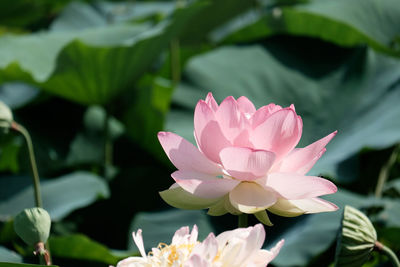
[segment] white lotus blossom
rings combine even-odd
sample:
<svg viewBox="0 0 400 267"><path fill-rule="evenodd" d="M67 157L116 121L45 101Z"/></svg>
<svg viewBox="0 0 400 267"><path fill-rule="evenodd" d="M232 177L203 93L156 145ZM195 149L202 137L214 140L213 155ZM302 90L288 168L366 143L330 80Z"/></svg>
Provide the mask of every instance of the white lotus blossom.
<svg viewBox="0 0 400 267"><path fill-rule="evenodd" d="M183 227L176 231L173 237L170 245L161 243L147 254L144 248L141 229L133 233L133 238L140 252L141 257L130 257L119 262L116 267L243 267L247 266L256 267L264 267L277 256L285 240L279 241L270 251L261 249L265 239L265 232L264 228L260 223L253 227L241 228L224 232L217 236L212 233L202 242L198 241L198 227L195 225L190 233L188 227Z"/></svg>

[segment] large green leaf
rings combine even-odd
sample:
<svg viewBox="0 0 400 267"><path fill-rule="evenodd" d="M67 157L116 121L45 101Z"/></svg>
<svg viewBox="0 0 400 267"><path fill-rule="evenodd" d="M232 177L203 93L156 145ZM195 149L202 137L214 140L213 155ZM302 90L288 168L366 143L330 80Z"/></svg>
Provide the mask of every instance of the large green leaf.
<svg viewBox="0 0 400 267"><path fill-rule="evenodd" d="M253 0L244 1L238 0L222 0L216 1L200 0L198 1L193 1L193 3L188 5L183 8L177 10L174 15L174 24L176 24L179 29L179 35L178 33L179 40L186 44L193 44L202 41L210 40L209 34L219 26L222 24L226 23L236 16L244 12L257 5L257 1Z"/></svg>
<svg viewBox="0 0 400 267"><path fill-rule="evenodd" d="M2 246L0 246L0 261L8 262L19 263L23 262L22 261L22 257L13 251L10 250ZM0 266L1 266L1 262L0 262Z"/></svg>
<svg viewBox="0 0 400 267"><path fill-rule="evenodd" d="M157 139L157 132L163 128L166 114L168 113L173 89L172 85L170 81L159 77L155 78L145 76L138 84L139 89L137 94L133 97L126 97L126 104L127 108L121 119L124 123L126 125L127 133L143 147L153 152L157 156L162 155L162 150Z"/></svg>
<svg viewBox="0 0 400 267"><path fill-rule="evenodd" d="M12 80L19 80L33 84L47 91L74 101L85 104L104 104L110 102L112 98L131 86L155 60L172 39L178 37L186 41L203 39L206 34L217 26L219 22L224 22L252 5L253 1L235 1L235 4L229 5L229 9L221 2L210 3L206 1L199 1L179 10L170 18L154 27L147 23L133 25L127 24L116 24L99 27L90 27L90 23L102 24L94 19L88 18L90 22L84 29L64 30L45 32L26 35L5 35L0 38L0 83ZM191 27L197 19L201 23L196 27ZM208 20L202 20L205 14L212 15Z"/></svg>
<svg viewBox="0 0 400 267"><path fill-rule="evenodd" d="M54 21L50 27L51 30L63 31L68 30L80 30L95 27L101 27L110 24L122 23L128 21L146 20L147 17L151 17L159 15L164 17L174 11L175 3L171 2L104 2L91 3L90 5L83 2L71 2Z"/></svg>
<svg viewBox="0 0 400 267"><path fill-rule="evenodd" d="M161 50L165 43L164 38L160 38L160 29L152 29L141 35L150 25L119 25L75 31L52 32L18 36L14 35L4 35L0 41L0 82L11 80L22 80L35 85L45 90L63 97L85 104L101 104L105 103L125 89L151 64Z"/></svg>
<svg viewBox="0 0 400 267"><path fill-rule="evenodd" d="M380 1L372 0L340 0L336 1L318 0L314 0L298 5L269 8L268 11L252 10L254 11L241 16L227 25L225 25L213 33L214 38L219 39L225 39L225 42L247 41L271 35L284 33L286 34L307 36L320 38L343 46L352 46L366 43L375 49L393 55L400 56L399 44L400 36L396 27L400 22L400 7L396 0L384 0Z"/></svg>
<svg viewBox="0 0 400 267"><path fill-rule="evenodd" d="M50 26L51 31L63 31L78 30L82 30L94 27L102 27L108 24L107 18L92 6L86 3L82 2L72 2L67 6L66 6L59 16L54 20Z"/></svg>
<svg viewBox="0 0 400 267"><path fill-rule="evenodd" d="M122 2L108 2L104 1L95 3L96 9L107 16L112 23L118 23L124 21L130 21L147 20L147 18L155 17L159 17L161 19L166 16L171 14L175 9L178 3L171 1L144 1L128 2L130 1Z"/></svg>
<svg viewBox="0 0 400 267"><path fill-rule="evenodd" d="M16 263L4 262L0 262L0 267L35 267L42 266L59 267L55 265L42 265L28 264Z"/></svg>
<svg viewBox="0 0 400 267"><path fill-rule="evenodd" d="M340 55L336 61L327 54L321 54L310 59L306 54L319 45L318 41L313 48L308 42L307 49L301 50L302 45L299 41L295 51L281 42L279 47L272 41L264 47L257 45L237 47L224 47L192 59L186 67L185 76L187 81L175 91L173 98L175 103L187 107L187 111L177 110L170 114L167 123L167 129L182 135L193 142L193 112L196 102L201 98L205 98L207 91L211 91L219 102L229 95L236 97L246 95L258 108L271 102L286 106L294 103L298 114L302 116L304 125L300 147L309 144L336 130L340 132L327 147L328 150L311 171L315 174L328 174L342 181L346 178L354 178L354 175L337 177L338 164L356 153L364 147L384 148L392 145L400 140L400 105L400 88L398 81L400 74L400 62L364 49L353 50ZM296 38L289 42L298 42Z"/></svg>
<svg viewBox="0 0 400 267"><path fill-rule="evenodd" d="M203 240L211 232L213 232L213 228L208 220L207 215L202 211L196 211L180 210L174 209L176 210L171 210L156 212L143 212L137 213L131 225L130 229L128 247L131 250L138 250L132 239L131 232L141 229L146 250L151 250L152 247L156 247L160 243L170 244L174 233L183 226L187 226L192 230L193 225L197 225L199 232L199 240Z"/></svg>
<svg viewBox="0 0 400 267"><path fill-rule="evenodd" d="M15 82L13 83L7 83L3 84L0 88L0 99L12 109L20 107L28 103L34 99L38 95L39 91L38 89L23 83Z"/></svg>
<svg viewBox="0 0 400 267"><path fill-rule="evenodd" d="M61 219L76 209L84 207L89 205L95 201L100 197L109 197L109 192L107 184L99 177L93 174L84 172L75 172L52 180L42 181L41 186L43 206L49 213L52 219L56 221ZM33 187L29 186L6 200L0 202L0 220L5 220L17 214L22 210L34 206ZM0 179L1 186L6 188L9 179L13 179L13 177L8 177Z"/></svg>
<svg viewBox="0 0 400 267"><path fill-rule="evenodd" d="M92 240L84 235L80 234L73 235L56 237L50 237L49 242L51 248L52 256L58 258L71 259L92 261L115 265L122 257L113 254L108 248L101 244L97 242ZM127 253L124 257L128 257Z"/></svg>

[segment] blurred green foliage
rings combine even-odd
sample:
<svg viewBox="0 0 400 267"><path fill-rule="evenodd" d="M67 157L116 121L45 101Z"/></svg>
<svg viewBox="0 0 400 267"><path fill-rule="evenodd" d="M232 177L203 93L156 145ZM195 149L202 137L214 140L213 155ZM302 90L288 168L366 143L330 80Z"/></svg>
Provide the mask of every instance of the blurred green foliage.
<svg viewBox="0 0 400 267"><path fill-rule="evenodd" d="M15 120L26 126L32 135L42 181L43 203L54 221L49 242L55 264L62 266L107 266L137 252L131 239L131 230L155 228L147 243L144 229L144 243L151 247L154 242L168 242L175 229L182 225L198 224L203 233L213 230L219 232L236 227L236 217L229 215L210 217L199 211L171 210L157 194L172 184L170 173L174 168L167 160L155 135L160 130L173 131L193 141L193 112L196 102L211 91L219 102L230 94L236 97L245 95L259 107L271 102L286 106L293 103L304 121L304 132L300 145L306 145L335 130L339 131L312 172L332 179L339 187L339 192L326 198L342 208L347 204L360 209L369 216L377 230L379 239L399 253L400 223L400 156L391 167L381 197L374 196L379 174L396 144L400 142L400 5L397 0L352 0L266 1L262 0L128 1L79 1L25 0L13 1L1 0L0 5L0 99L13 109ZM31 251L13 232L12 217L24 208L33 206L29 161L25 144L17 133L0 133L0 261L36 263ZM285 246L272 265L279 266L328 266L333 263L336 238L340 225L341 211L289 219L271 215L274 226L267 229L267 246L285 237ZM374 254L366 266L385 266L385 258Z"/></svg>

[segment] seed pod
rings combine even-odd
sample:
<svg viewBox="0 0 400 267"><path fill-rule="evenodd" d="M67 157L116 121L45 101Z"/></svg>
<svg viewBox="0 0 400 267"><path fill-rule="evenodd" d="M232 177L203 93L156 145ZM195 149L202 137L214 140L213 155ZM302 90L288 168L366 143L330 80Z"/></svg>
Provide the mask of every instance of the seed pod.
<svg viewBox="0 0 400 267"><path fill-rule="evenodd" d="M368 218L360 211L350 206L345 206L344 212L343 214L341 230L338 237L335 260L335 266L346 267L353 267L362 266L368 259L370 254L374 248L377 237L376 230Z"/></svg>
<svg viewBox="0 0 400 267"><path fill-rule="evenodd" d="M14 222L14 227L15 231L22 240L29 245L35 245L40 242L46 243L47 239L48 239L51 225L51 220L50 216L47 211L41 208L36 207L34 208L26 209L21 212L15 217Z"/></svg>
<svg viewBox="0 0 400 267"><path fill-rule="evenodd" d="M0 102L0 127L5 128L7 129L11 127L11 124L13 120L13 116L11 110L6 104L1 101Z"/></svg>

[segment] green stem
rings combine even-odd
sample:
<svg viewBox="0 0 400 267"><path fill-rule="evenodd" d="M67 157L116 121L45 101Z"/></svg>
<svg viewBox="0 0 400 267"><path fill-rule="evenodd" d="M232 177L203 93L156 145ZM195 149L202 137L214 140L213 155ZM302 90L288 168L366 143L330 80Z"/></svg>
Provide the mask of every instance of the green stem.
<svg viewBox="0 0 400 267"><path fill-rule="evenodd" d="M240 228L244 228L248 227L248 214L243 213L239 215L238 216L238 227Z"/></svg>
<svg viewBox="0 0 400 267"><path fill-rule="evenodd" d="M180 47L179 40L177 39L172 39L170 42L170 63L171 73L171 77L173 84L173 86L176 86L180 81L180 55Z"/></svg>
<svg viewBox="0 0 400 267"><path fill-rule="evenodd" d="M395 253L388 247L381 243L377 241L376 241L375 245L375 249L376 247L378 251L386 255L389 259L394 267L400 267L400 262Z"/></svg>
<svg viewBox="0 0 400 267"><path fill-rule="evenodd" d="M34 189L35 203L36 207L42 207L41 193L40 190L40 180L37 167L32 141L29 133L26 128L19 124L15 122L12 122L12 124L11 128L21 133L24 137L26 141L28 149L30 161L32 172L33 181Z"/></svg>
<svg viewBox="0 0 400 267"><path fill-rule="evenodd" d="M400 151L400 145L397 145L390 156L389 159L384 165L381 170L379 174L378 180L375 192L375 196L379 198L382 196L383 189L386 182L388 178L391 167L392 168L396 161L398 155Z"/></svg>
<svg viewBox="0 0 400 267"><path fill-rule="evenodd" d="M35 247L34 255L36 255L39 257L39 261L40 265L51 265L52 263L49 251L46 248L43 242L40 242L36 244Z"/></svg>
<svg viewBox="0 0 400 267"><path fill-rule="evenodd" d="M105 109L104 130L104 150L103 167L103 177L107 180L109 179L108 174L108 169L112 164L112 154L113 154L112 150L113 150L111 138L110 133L110 128L109 124L110 120L110 115L109 110Z"/></svg>

